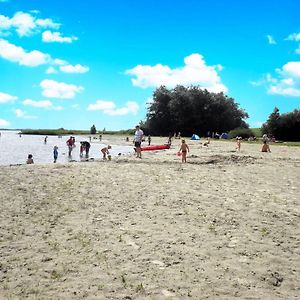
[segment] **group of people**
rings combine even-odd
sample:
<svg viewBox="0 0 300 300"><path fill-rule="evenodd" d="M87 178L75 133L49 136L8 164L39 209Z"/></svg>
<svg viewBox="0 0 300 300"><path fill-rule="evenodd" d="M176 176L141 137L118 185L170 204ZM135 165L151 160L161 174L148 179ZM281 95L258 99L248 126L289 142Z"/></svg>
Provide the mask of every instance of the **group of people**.
<svg viewBox="0 0 300 300"><path fill-rule="evenodd" d="M138 124L135 128L134 138L133 142L134 144L134 148L137 158L142 158L142 150L141 145L144 140L144 133ZM183 164L187 162L187 154L190 150L188 145L183 138L180 147L177 153L178 156L181 156ZM89 152L91 145L88 141L80 142L80 157L83 157L85 151L85 157L88 158L89 156ZM66 142L68 149L68 154L71 158L73 149L76 147L75 142L75 137L71 136ZM101 151L103 160L107 159L111 160L110 150L112 146L108 145L108 146L104 147L99 151ZM263 137L263 144L260 152L271 152L268 142L268 138L265 134ZM58 147L54 145L53 152L54 163L56 163L58 158ZM241 145L242 137L236 137L236 150L239 151L241 150ZM28 164L32 164L34 163L32 154L29 154L26 163ZM149 134L148 139L148 145L152 144L151 143L151 137ZM168 142L170 146L172 137L170 134ZM43 141L47 144L47 135ZM203 144L208 147L209 141L209 137L208 142ZM129 141L128 136L125 141ZM102 139L102 135L101 137L100 141Z"/></svg>

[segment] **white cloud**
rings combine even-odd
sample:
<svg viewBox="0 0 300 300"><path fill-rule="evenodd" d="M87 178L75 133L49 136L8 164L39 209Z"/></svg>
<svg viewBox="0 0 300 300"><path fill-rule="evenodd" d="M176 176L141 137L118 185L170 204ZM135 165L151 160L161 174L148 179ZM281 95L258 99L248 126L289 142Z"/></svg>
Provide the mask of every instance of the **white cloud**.
<svg viewBox="0 0 300 300"><path fill-rule="evenodd" d="M1 57L12 62L16 62L20 65L32 67L34 67L45 64L49 63L51 59L50 55L46 54L43 53L37 50L29 51L31 52L26 52L22 47L16 46L3 39L0 39L0 57Z"/></svg>
<svg viewBox="0 0 300 300"><path fill-rule="evenodd" d="M38 117L34 116L28 115L26 112L20 109L15 109L14 111L15 113L18 118L29 119L35 119Z"/></svg>
<svg viewBox="0 0 300 300"><path fill-rule="evenodd" d="M272 45L276 45L277 43L272 35L268 35L266 36L268 40L268 43Z"/></svg>
<svg viewBox="0 0 300 300"><path fill-rule="evenodd" d="M75 64L77 65L72 66L74 65L68 65L60 66L60 70L65 73L85 73L89 71L89 68L85 66L79 65L81 64Z"/></svg>
<svg viewBox="0 0 300 300"><path fill-rule="evenodd" d="M74 41L78 40L78 38L74 36L70 37L63 37L60 32L51 32L50 30L46 30L48 31L43 32L42 37L42 41L45 42L49 43L53 42L64 43L71 43Z"/></svg>
<svg viewBox="0 0 300 300"><path fill-rule="evenodd" d="M278 76L274 78L271 76L267 77L268 91L269 94L274 94L293 97L300 97L300 61L298 62L289 62L280 69L276 70Z"/></svg>
<svg viewBox="0 0 300 300"><path fill-rule="evenodd" d="M298 33L293 33L289 35L286 39L287 40L293 41L297 42L300 42L300 36L300 32ZM298 44L298 48L295 51L296 54L300 54L300 43Z"/></svg>
<svg viewBox="0 0 300 300"><path fill-rule="evenodd" d="M27 99L23 101L23 105L27 106L31 106L37 108L51 109L56 110L61 110L64 108L60 106L54 106L52 102L48 100L34 101L36 100Z"/></svg>
<svg viewBox="0 0 300 300"><path fill-rule="evenodd" d="M192 85L197 85L212 92L227 92L228 90L226 86L222 82L217 72L222 70L222 65L208 66L202 56L203 55L197 54L192 54L184 58L185 65L183 67L172 69L168 66L158 64L154 66L144 65L138 65L132 69L127 70L126 74L137 77L132 80L133 85L144 88L153 87L164 85L171 88L177 85L183 85L187 86Z"/></svg>
<svg viewBox="0 0 300 300"><path fill-rule="evenodd" d="M300 41L300 32L298 33L293 33L289 35L286 39L287 40L296 41L296 42Z"/></svg>
<svg viewBox="0 0 300 300"><path fill-rule="evenodd" d="M139 106L136 102L132 101L128 101L123 107L119 108L118 109L116 105L114 102L110 101L101 100L97 100L95 104L90 104L87 109L91 111L94 111L99 110L104 112L102 113L113 116L121 115L134 114L134 115L138 112Z"/></svg>
<svg viewBox="0 0 300 300"><path fill-rule="evenodd" d="M39 19L35 16L31 14L20 11L16 12L12 18L7 17L3 15L0 15L0 33L9 34L11 30L16 30L16 31L20 37L29 36L33 34L41 31L41 29L50 28L56 29L60 27L60 24L54 22L50 19Z"/></svg>
<svg viewBox="0 0 300 300"><path fill-rule="evenodd" d="M51 66L52 67L50 67L46 70L46 74L57 74L58 72L55 68Z"/></svg>
<svg viewBox="0 0 300 300"><path fill-rule="evenodd" d="M81 92L85 89L82 86L78 86L73 84L67 84L63 82L59 82L52 80L43 80L40 84L40 85L43 90L42 92L43 96L50 98L73 99L76 95L76 94Z"/></svg>
<svg viewBox="0 0 300 300"><path fill-rule="evenodd" d="M0 92L0 103L5 103L14 102L17 98L16 96L12 96L12 95L6 93Z"/></svg>
<svg viewBox="0 0 300 300"><path fill-rule="evenodd" d="M0 127L6 127L10 126L10 123L7 121L3 119L0 119Z"/></svg>

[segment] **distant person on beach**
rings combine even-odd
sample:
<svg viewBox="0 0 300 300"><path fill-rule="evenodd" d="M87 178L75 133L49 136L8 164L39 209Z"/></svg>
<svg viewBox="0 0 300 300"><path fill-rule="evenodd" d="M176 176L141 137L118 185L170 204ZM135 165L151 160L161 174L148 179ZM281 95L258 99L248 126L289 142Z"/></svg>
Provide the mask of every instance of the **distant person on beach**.
<svg viewBox="0 0 300 300"><path fill-rule="evenodd" d="M239 151L240 151L241 147L241 139L243 138L239 137L236 137L236 150Z"/></svg>
<svg viewBox="0 0 300 300"><path fill-rule="evenodd" d="M148 146L152 145L151 144L151 137L152 136L148 135Z"/></svg>
<svg viewBox="0 0 300 300"><path fill-rule="evenodd" d="M70 137L67 141L66 143L68 147L68 155L70 156L72 155L72 151L75 146L75 137L74 139L71 135Z"/></svg>
<svg viewBox="0 0 300 300"><path fill-rule="evenodd" d="M54 146L53 150L54 162L55 163L56 163L58 156L58 146Z"/></svg>
<svg viewBox="0 0 300 300"><path fill-rule="evenodd" d="M185 162L186 163L187 152L189 152L189 147L186 143L184 139L183 138L181 146L178 152L179 153L181 154L182 158L182 162Z"/></svg>
<svg viewBox="0 0 300 300"><path fill-rule="evenodd" d="M102 141L102 135L100 133L99 137L99 141Z"/></svg>
<svg viewBox="0 0 300 300"><path fill-rule="evenodd" d="M107 156L109 153L109 149L111 149L111 147L109 144L108 146L101 149L101 151L103 155L103 160L106 160Z"/></svg>
<svg viewBox="0 0 300 300"><path fill-rule="evenodd" d="M126 137L126 142L129 142L129 137Z"/></svg>
<svg viewBox="0 0 300 300"><path fill-rule="evenodd" d="M134 139L134 143L136 154L136 156L137 158L141 158L141 143L143 139L144 135L144 132L141 130L139 125L137 125L136 128Z"/></svg>
<svg viewBox="0 0 300 300"><path fill-rule="evenodd" d="M30 153L28 156L28 160L27 158L26 164L34 164L33 157L32 153L31 155Z"/></svg>
<svg viewBox="0 0 300 300"><path fill-rule="evenodd" d="M47 135L44 139L44 142L46 145L48 137Z"/></svg>
<svg viewBox="0 0 300 300"><path fill-rule="evenodd" d="M261 152L271 152L269 145L268 146L267 141L264 141L262 147Z"/></svg>

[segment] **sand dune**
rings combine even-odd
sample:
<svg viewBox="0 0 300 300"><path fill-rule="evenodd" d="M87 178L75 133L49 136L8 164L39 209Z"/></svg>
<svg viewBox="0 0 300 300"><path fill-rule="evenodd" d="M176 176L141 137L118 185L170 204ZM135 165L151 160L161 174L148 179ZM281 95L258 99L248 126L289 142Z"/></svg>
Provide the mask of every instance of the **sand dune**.
<svg viewBox="0 0 300 300"><path fill-rule="evenodd" d="M272 153L261 153L259 145L242 144L241 152L236 152L234 142L212 141L209 147L203 147L197 142L188 141L191 149L187 164L182 164L176 153L179 147L179 140L169 151L144 152L142 160L125 156L112 161L100 161L62 164L9 166L0 168L1 203L0 252L0 299L218 299L298 299L300 292L300 214L299 205L300 175L300 148L290 148L283 146L271 146ZM162 139L154 138L153 143L162 143Z"/></svg>

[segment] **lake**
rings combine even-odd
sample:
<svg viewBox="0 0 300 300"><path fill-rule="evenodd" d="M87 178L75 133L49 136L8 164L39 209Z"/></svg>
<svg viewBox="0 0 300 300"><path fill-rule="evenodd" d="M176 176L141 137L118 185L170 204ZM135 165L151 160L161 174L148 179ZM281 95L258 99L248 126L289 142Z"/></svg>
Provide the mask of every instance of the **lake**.
<svg viewBox="0 0 300 300"><path fill-rule="evenodd" d="M48 136L47 143L44 143L45 136L39 135L21 135L21 138L17 131L1 131L0 142L0 165L21 164L25 164L29 153L33 155L34 163L37 164L53 163L53 147L58 145L58 154L59 152L57 163L65 163L71 160L80 161L80 141L89 141L89 136L82 136L74 135L76 142L76 146L73 151L71 159L68 156L68 149L66 142L70 136L63 136L60 138L57 136ZM132 142L126 142L125 137L109 135L104 135L102 140L92 138L89 158L99 159L102 158L102 154L100 150L107 145L111 145L110 154L114 160L121 152L121 155L128 155L134 153Z"/></svg>

